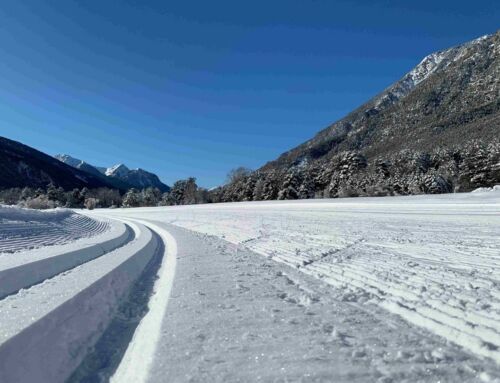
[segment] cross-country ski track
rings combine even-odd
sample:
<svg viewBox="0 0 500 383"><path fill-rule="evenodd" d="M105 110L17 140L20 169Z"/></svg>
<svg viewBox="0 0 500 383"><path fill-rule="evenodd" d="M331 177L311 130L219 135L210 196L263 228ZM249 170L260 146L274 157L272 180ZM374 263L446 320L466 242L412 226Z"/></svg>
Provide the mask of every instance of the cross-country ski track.
<svg viewBox="0 0 500 383"><path fill-rule="evenodd" d="M241 203L171 207L39 212L0 207L0 382L75 382L79 381L148 382L220 381L451 382L499 381L500 375L500 194L498 188L476 193L430 196Z"/></svg>

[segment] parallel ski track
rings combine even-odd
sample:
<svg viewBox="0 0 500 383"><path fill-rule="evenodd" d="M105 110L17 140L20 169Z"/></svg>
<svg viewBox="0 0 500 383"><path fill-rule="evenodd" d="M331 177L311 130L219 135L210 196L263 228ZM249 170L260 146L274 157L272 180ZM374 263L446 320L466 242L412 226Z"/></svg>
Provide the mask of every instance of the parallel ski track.
<svg viewBox="0 0 500 383"><path fill-rule="evenodd" d="M36 376L37 382L52 382L65 380L78 366L79 361L83 360L112 318L119 303L157 250L160 238L150 229L143 225L128 221L135 233L135 238L117 249L100 254L85 263L65 270L43 281L0 300L0 381L29 381ZM2 236L11 238L7 245L2 239L2 248L14 251L28 246L32 239L35 244L43 244L55 238L68 241L77 237L94 235L108 229L109 222L78 214L69 214L56 224L48 222L11 223L5 232L2 225ZM35 228L33 236L17 240L12 233L30 233ZM50 348L46 350L46 344L53 344ZM70 225L64 230L59 226Z"/></svg>
<svg viewBox="0 0 500 383"><path fill-rule="evenodd" d="M64 244L75 240L81 238L91 237L102 233L109 229L110 224L105 221L93 219L87 216L73 213L66 215L57 220L33 220L25 222L5 220L0 220L0 253L5 252L14 252L57 244Z"/></svg>

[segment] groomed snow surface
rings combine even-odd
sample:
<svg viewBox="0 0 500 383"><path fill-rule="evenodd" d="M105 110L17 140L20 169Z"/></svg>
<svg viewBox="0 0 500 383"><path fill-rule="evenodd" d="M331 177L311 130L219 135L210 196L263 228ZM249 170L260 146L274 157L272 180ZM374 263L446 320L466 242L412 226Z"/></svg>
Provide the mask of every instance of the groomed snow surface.
<svg viewBox="0 0 500 383"><path fill-rule="evenodd" d="M109 228L109 224L104 221L97 221L75 213L70 210L64 209L57 209L46 211L42 211L27 209L23 209L7 206L0 206L0 253L16 252L60 244L70 243L78 239L91 237L106 232Z"/></svg>
<svg viewBox="0 0 500 383"><path fill-rule="evenodd" d="M140 382L228 381L443 382L500 382L500 187L464 194L428 196L238 203L175 207L98 210L81 215L70 211L26 212L11 208L0 208L0 247L6 245L0 257L0 280L29 269L21 289L13 282L5 283L11 289L0 301L0 381L32 382L87 381ZM34 262L41 262L45 280L32 279ZM45 224L52 231L36 229Z"/></svg>

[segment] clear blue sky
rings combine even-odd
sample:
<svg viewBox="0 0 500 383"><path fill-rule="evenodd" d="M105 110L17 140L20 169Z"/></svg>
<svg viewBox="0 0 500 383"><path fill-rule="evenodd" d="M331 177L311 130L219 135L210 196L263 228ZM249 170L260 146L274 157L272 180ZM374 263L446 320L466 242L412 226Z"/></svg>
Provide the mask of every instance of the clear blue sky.
<svg viewBox="0 0 500 383"><path fill-rule="evenodd" d="M37 1L5 0L0 9L0 135L17 140L50 154L66 153L100 166L121 162L155 172L167 183L190 176L197 177L201 185L209 187L222 183L229 169L240 165L256 168L313 135L398 79L429 53L496 31L500 26L500 7L497 1L298 1L290 0L216 1L142 1L84 0Z"/></svg>

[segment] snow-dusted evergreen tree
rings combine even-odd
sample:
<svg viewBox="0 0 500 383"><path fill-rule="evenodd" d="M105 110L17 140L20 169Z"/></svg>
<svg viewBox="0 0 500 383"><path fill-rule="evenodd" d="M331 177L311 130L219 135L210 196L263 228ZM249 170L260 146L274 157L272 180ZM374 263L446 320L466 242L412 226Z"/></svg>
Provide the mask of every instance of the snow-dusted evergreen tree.
<svg viewBox="0 0 500 383"><path fill-rule="evenodd" d="M79 189L76 188L69 192L66 197L67 198L66 205L66 206L72 208L79 208L83 207L83 206L85 199L81 193Z"/></svg>
<svg viewBox="0 0 500 383"><path fill-rule="evenodd" d="M149 187L147 188L142 190L142 205L145 206L156 206L158 205L160 201L162 196L161 191L157 188Z"/></svg>
<svg viewBox="0 0 500 383"><path fill-rule="evenodd" d="M195 178L192 177L185 180L180 180L175 182L167 196L166 200L168 205L175 205L192 204L196 203L197 197L197 187Z"/></svg>
<svg viewBox="0 0 500 383"><path fill-rule="evenodd" d="M273 170L265 173L263 184L262 191L262 200L273 200L277 199L279 190L279 176L277 171Z"/></svg>
<svg viewBox="0 0 500 383"><path fill-rule="evenodd" d="M89 190L87 187L83 187L81 190L80 194L81 194L82 199L84 199L88 196Z"/></svg>
<svg viewBox="0 0 500 383"><path fill-rule="evenodd" d="M66 202L66 198L65 194L64 189L60 187L56 187L53 183L51 183L47 186L47 190L46 194L49 201L53 201L54 202L59 206L63 206Z"/></svg>
<svg viewBox="0 0 500 383"><path fill-rule="evenodd" d="M317 173L315 168L311 168L310 172L304 169L300 169L301 175L301 182L298 191L298 199L309 199L315 197L316 189L314 179Z"/></svg>
<svg viewBox="0 0 500 383"><path fill-rule="evenodd" d="M278 199L282 200L299 199L299 193L298 191L300 187L301 183L300 174L294 169L296 168L292 168L284 175L281 187L278 193Z"/></svg>
<svg viewBox="0 0 500 383"><path fill-rule="evenodd" d="M250 174L245 177L245 178L243 182L241 200L244 201L252 201L254 198L254 193L255 187L257 180L257 175L255 174Z"/></svg>
<svg viewBox="0 0 500 383"><path fill-rule="evenodd" d="M258 201L262 200L263 198L264 182L263 178L261 174L259 174L258 179L257 179L254 187L253 196L253 200Z"/></svg>
<svg viewBox="0 0 500 383"><path fill-rule="evenodd" d="M126 207L136 207L140 206L141 201L140 194L137 189L133 188L132 188L127 191L127 192L123 198L123 206Z"/></svg>

